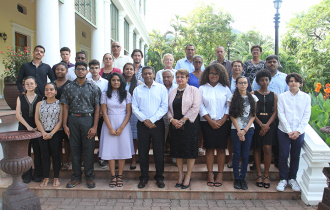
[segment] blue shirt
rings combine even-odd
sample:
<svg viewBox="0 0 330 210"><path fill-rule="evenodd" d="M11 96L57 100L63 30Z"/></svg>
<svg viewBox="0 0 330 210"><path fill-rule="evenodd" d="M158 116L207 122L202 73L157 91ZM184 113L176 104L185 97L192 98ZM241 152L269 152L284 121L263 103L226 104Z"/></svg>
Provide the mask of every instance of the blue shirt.
<svg viewBox="0 0 330 210"><path fill-rule="evenodd" d="M285 92L289 90L289 88L286 82L286 76L288 75L279 71L277 71L277 72L272 78L269 84L268 89L269 90L276 93L279 97L280 94ZM257 83L255 79L254 80L252 86L252 90L255 91L260 89L260 85L258 84Z"/></svg>
<svg viewBox="0 0 330 210"><path fill-rule="evenodd" d="M187 81L188 84L197 88L199 88L199 79L192 73L190 73L189 76L188 83Z"/></svg>
<svg viewBox="0 0 330 210"><path fill-rule="evenodd" d="M193 63L190 62L187 58L186 56L185 58L178 60L175 67L176 70L183 69L189 70L187 71L190 73L191 73L195 70L194 67ZM203 72L205 68L204 63L201 68L201 69Z"/></svg>

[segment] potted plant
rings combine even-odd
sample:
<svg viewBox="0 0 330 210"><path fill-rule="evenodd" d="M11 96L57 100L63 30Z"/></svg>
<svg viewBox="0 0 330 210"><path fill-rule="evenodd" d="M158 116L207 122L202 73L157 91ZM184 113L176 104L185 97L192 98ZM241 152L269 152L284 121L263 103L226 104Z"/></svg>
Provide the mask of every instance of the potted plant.
<svg viewBox="0 0 330 210"><path fill-rule="evenodd" d="M0 76L5 79L4 80L5 85L4 90L4 97L9 107L14 110L16 107L16 102L17 98L20 93L18 89L17 90L16 82L18 75L18 74L23 63L29 62L33 59L29 51L29 47L26 47L22 50L18 48L17 50L8 48L7 46L6 52L1 51L1 54L4 54L4 58L2 62L3 63L5 68L4 73Z"/></svg>

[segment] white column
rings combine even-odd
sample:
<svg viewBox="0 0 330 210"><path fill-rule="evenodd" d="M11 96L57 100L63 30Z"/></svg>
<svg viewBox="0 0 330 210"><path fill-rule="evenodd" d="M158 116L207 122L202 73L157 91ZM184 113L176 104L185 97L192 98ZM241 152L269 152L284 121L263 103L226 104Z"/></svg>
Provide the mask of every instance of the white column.
<svg viewBox="0 0 330 210"><path fill-rule="evenodd" d="M135 5L136 9L138 12L139 14L139 0L135 0Z"/></svg>
<svg viewBox="0 0 330 210"><path fill-rule="evenodd" d="M140 13L142 21L144 22L145 18L144 17L145 10L144 12L144 0L141 0L141 15Z"/></svg>
<svg viewBox="0 0 330 210"><path fill-rule="evenodd" d="M136 34L136 44L135 49L140 49L140 43L141 35L140 34Z"/></svg>
<svg viewBox="0 0 330 210"><path fill-rule="evenodd" d="M96 29L94 28L92 29L91 44L91 59L96 59L100 61L101 61L104 54L104 9L104 2L102 1L96 1L96 23L97 27Z"/></svg>
<svg viewBox="0 0 330 210"><path fill-rule="evenodd" d="M142 49L139 49L142 51L144 56L141 62L142 62L143 66L144 65L145 55L144 48L145 42L146 41L142 40L142 47L141 45Z"/></svg>
<svg viewBox="0 0 330 210"><path fill-rule="evenodd" d="M104 0L104 51L110 53L111 51L111 34L110 13L110 9L111 1L109 0Z"/></svg>
<svg viewBox="0 0 330 210"><path fill-rule="evenodd" d="M71 51L71 56L70 61L71 63L75 63L76 44L75 25L75 11L74 0L65 0L64 4L60 3L59 10L59 29L60 47L69 47Z"/></svg>
<svg viewBox="0 0 330 210"><path fill-rule="evenodd" d="M302 149L302 155L303 159L300 160L299 169L297 176L297 180L301 188L301 197L302 201L308 205L317 205L322 199L324 188L327 187L326 178L322 172L324 167L329 167L330 153L330 148L326 144L308 123L305 130L305 137Z"/></svg>
<svg viewBox="0 0 330 210"><path fill-rule="evenodd" d="M36 0L36 41L37 39L36 45L40 45L44 46L46 51L44 57L42 61L52 66L53 65L59 62L60 58L59 57L60 44L59 43L59 1L54 1Z"/></svg>
<svg viewBox="0 0 330 210"><path fill-rule="evenodd" d="M119 19L118 30L119 38L118 42L120 43L121 47L121 53L119 54L124 55L124 43L125 45L124 40L125 40L124 37L124 24L126 13L125 11L120 11L119 14Z"/></svg>
<svg viewBox="0 0 330 210"><path fill-rule="evenodd" d="M133 24L130 24L129 27L129 53L130 53L135 49L134 47L136 46L133 46L133 38L134 28L135 28Z"/></svg>
<svg viewBox="0 0 330 210"><path fill-rule="evenodd" d="M149 45L147 45L146 50L143 52L145 52L144 59L145 61L147 58L147 54L149 49Z"/></svg>

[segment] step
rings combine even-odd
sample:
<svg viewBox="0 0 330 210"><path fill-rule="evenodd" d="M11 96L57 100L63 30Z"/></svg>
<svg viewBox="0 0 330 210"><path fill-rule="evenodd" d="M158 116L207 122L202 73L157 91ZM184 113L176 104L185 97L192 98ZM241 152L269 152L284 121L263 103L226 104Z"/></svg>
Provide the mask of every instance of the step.
<svg viewBox="0 0 330 210"><path fill-rule="evenodd" d="M56 188L52 187L52 179L47 187L41 188L38 183L32 181L29 185L30 189L39 197L47 198L51 197L56 198L102 198L107 199L111 198L134 199L207 199L244 199L268 199L275 200L277 199L296 200L300 199L300 192L295 192L288 188L283 192L277 192L276 189L277 181L272 181L270 189L261 188L257 187L253 181L248 182L249 190L237 190L233 188L233 181L224 181L222 187L208 187L204 181L193 179L189 188L184 190L174 187L177 181L173 180L169 180L165 178L165 188L159 189L151 178L145 188L141 189L137 188L138 180L133 180L125 179L123 187L110 188L108 185L109 181L108 179L96 179L96 188L88 189L85 184L85 181L74 188L69 189L65 187L66 183L70 181L69 179L60 179L61 183L61 186ZM2 194L6 187L11 184L11 178L3 178L0 183L0 193Z"/></svg>

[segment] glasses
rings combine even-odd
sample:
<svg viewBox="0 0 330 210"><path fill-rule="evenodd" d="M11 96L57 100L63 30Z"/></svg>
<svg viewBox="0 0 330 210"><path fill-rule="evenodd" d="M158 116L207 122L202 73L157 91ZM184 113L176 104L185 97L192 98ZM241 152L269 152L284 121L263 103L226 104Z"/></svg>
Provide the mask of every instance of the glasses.
<svg viewBox="0 0 330 210"><path fill-rule="evenodd" d="M219 74L217 73L209 73L210 76L219 76Z"/></svg>
<svg viewBox="0 0 330 210"><path fill-rule="evenodd" d="M239 85L247 85L249 83L247 82L238 82Z"/></svg>
<svg viewBox="0 0 330 210"><path fill-rule="evenodd" d="M86 71L88 69L84 68L77 68L74 70L79 71Z"/></svg>
<svg viewBox="0 0 330 210"><path fill-rule="evenodd" d="M85 57L76 57L77 60L85 60Z"/></svg>

